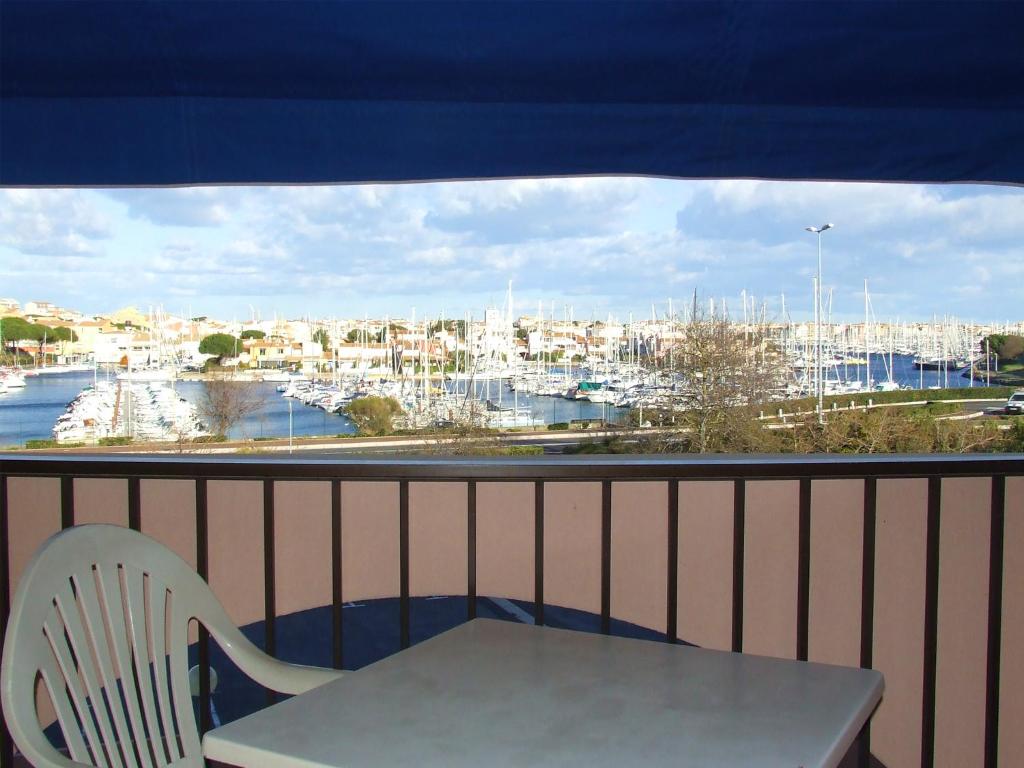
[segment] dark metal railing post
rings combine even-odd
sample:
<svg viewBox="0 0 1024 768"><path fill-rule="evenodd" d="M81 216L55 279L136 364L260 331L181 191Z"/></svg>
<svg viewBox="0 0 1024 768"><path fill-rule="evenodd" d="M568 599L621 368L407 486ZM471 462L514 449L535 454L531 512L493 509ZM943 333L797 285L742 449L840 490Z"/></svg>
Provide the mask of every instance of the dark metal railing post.
<svg viewBox="0 0 1024 768"><path fill-rule="evenodd" d="M477 508L477 490L476 481L470 479L467 483L467 621L476 618L477 612L477 554L476 550Z"/></svg>
<svg viewBox="0 0 1024 768"><path fill-rule="evenodd" d="M873 663L875 564L876 538L877 481L872 477L864 479L862 556L860 666L869 670ZM858 737L858 768L870 768L870 721L867 721Z"/></svg>
<svg viewBox="0 0 1024 768"><path fill-rule="evenodd" d="M141 531L141 479L137 476L128 477L128 525L132 530Z"/></svg>
<svg viewBox="0 0 1024 768"><path fill-rule="evenodd" d="M668 486L667 559L667 581L666 630L666 638L669 643L676 643L678 638L678 558L679 536L678 508L679 480L670 480Z"/></svg>
<svg viewBox="0 0 1024 768"><path fill-rule="evenodd" d="M8 505L7 475L0 475L0 657L2 655L10 609L11 576L10 571L10 533ZM4 718L0 717L0 764L7 766L13 765L13 743Z"/></svg>
<svg viewBox="0 0 1024 768"><path fill-rule="evenodd" d="M732 652L742 652L743 646L744 592L745 510L745 481L737 478L734 482L733 537L732 632Z"/></svg>
<svg viewBox="0 0 1024 768"><path fill-rule="evenodd" d="M198 635L199 697L200 730L201 736L212 728L211 694L210 681L210 655L209 634L203 625L199 624ZM198 575L205 581L209 583L209 572L208 557L209 553L208 530L208 499L206 478L199 477L195 481L196 503L196 559Z"/></svg>
<svg viewBox="0 0 1024 768"><path fill-rule="evenodd" d="M74 476L64 475L60 477L60 498L61 528L66 529L74 526L75 522L74 481Z"/></svg>
<svg viewBox="0 0 1024 768"><path fill-rule="evenodd" d="M409 562L409 484L407 479L399 482L399 529L400 585L400 648L404 649L410 646L410 585Z"/></svg>
<svg viewBox="0 0 1024 768"><path fill-rule="evenodd" d="M275 498L274 480L266 478L263 482L264 586L264 604L265 632L264 645L266 653L271 656L276 656L276 605ZM275 691L267 689L266 696L268 704L274 703L277 698Z"/></svg>
<svg viewBox="0 0 1024 768"><path fill-rule="evenodd" d="M922 768L932 768L934 761L935 735L938 603L941 503L941 476L928 477L928 497L926 548L926 575L923 665L921 755Z"/></svg>
<svg viewBox="0 0 1024 768"><path fill-rule="evenodd" d="M534 553L534 620L536 625L540 626L544 625L544 510L545 494L543 481L537 480L534 487L534 526L535 530Z"/></svg>
<svg viewBox="0 0 1024 768"><path fill-rule="evenodd" d="M605 479L602 483L601 553L601 604L600 629L603 634L610 634L610 606L611 570L612 482Z"/></svg>
<svg viewBox="0 0 1024 768"><path fill-rule="evenodd" d="M335 669L342 669L343 661L343 602L342 565L341 484L340 480L331 480L332 498L331 515L332 523L332 662Z"/></svg>
<svg viewBox="0 0 1024 768"><path fill-rule="evenodd" d="M990 524L989 588L985 734L985 768L995 768L998 762L999 717L1003 582L1005 521L1005 475L992 476Z"/></svg>
<svg viewBox="0 0 1024 768"><path fill-rule="evenodd" d="M799 482L798 559L796 647L796 660L806 661L808 657L809 627L810 548L811 506L811 478L803 477Z"/></svg>

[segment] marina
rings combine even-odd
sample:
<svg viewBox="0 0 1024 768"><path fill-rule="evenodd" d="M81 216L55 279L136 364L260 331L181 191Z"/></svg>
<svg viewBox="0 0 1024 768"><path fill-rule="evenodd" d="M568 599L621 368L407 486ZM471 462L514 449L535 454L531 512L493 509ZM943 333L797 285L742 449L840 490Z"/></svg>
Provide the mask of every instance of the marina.
<svg viewBox="0 0 1024 768"><path fill-rule="evenodd" d="M429 388L435 403L430 410L445 416L461 412L482 415L494 427L542 427L547 424L595 419L617 424L626 418L628 407L617 407L618 398L638 388L629 386L629 378L611 381L580 398L578 370L571 375L554 366L550 377L531 376L525 369L518 377L451 381L444 388L433 382ZM260 407L233 426L227 436L233 439L288 437L331 436L356 433L355 425L339 410L348 400L327 380L314 385L305 377L290 378L307 383L292 393L304 396L286 397L279 389L290 381L253 381ZM24 446L27 441L53 439L54 429L72 402L90 387L116 387L116 376L84 370L49 373L41 376L6 377L23 383L8 384L0 394L0 446ZM893 354L891 366L888 358L878 354L871 357L870 376L873 382L893 381L907 388L970 387L972 382L959 371L916 367L914 354ZM195 408L201 401L204 384L200 380L178 380L173 383L173 392ZM867 365L845 364L850 380L865 379ZM420 399L409 395L405 398L414 415ZM578 388L573 397L565 397L573 385ZM835 366L841 373L844 365L836 361ZM977 387L986 383L980 379L973 382ZM415 391L412 385L406 385L407 392ZM105 414L113 419L112 410Z"/></svg>

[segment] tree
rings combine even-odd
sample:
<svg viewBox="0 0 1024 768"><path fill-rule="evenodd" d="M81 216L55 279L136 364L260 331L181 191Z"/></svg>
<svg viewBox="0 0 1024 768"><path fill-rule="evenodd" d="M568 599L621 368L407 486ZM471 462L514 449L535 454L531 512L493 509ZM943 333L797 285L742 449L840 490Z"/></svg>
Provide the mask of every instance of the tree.
<svg viewBox="0 0 1024 768"><path fill-rule="evenodd" d="M247 329L242 331L239 338L242 340L249 339L254 339L259 340L264 339L266 335L263 331L256 329Z"/></svg>
<svg viewBox="0 0 1024 768"><path fill-rule="evenodd" d="M722 314L708 314L695 299L693 317L684 330L684 337L673 349L670 357L674 371L680 378L677 389L674 423L682 429L668 445L674 450L682 449L700 453L749 450L751 442L757 442L761 436L760 425L753 419L755 407L771 400L781 384L783 368L777 354L763 334L742 329Z"/></svg>
<svg viewBox="0 0 1024 768"><path fill-rule="evenodd" d="M203 354L213 355L219 359L228 356L232 356L236 355L239 348L239 340L232 335L223 333L215 333L205 337L200 341L199 352Z"/></svg>
<svg viewBox="0 0 1024 768"><path fill-rule="evenodd" d="M225 437L229 430L247 416L260 410L264 404L263 390L254 382L246 380L239 380L229 376L225 376L206 380L197 407L198 412L207 429L215 436Z"/></svg>
<svg viewBox="0 0 1024 768"><path fill-rule="evenodd" d="M3 342L5 348L9 346L15 348L17 347L17 343L23 341L37 341L42 337L36 335L39 327L19 317L10 317L3 319L0 325L0 332Z"/></svg>
<svg viewBox="0 0 1024 768"><path fill-rule="evenodd" d="M318 342L321 346L322 350L325 352L329 349L330 343L330 338L326 329L318 328L313 334L312 339L314 342Z"/></svg>
<svg viewBox="0 0 1024 768"><path fill-rule="evenodd" d="M1006 334L992 334L985 340L988 344L989 350L999 356L1000 361L1010 361L1020 358L1024 359L1024 337L1016 335Z"/></svg>
<svg viewBox="0 0 1024 768"><path fill-rule="evenodd" d="M356 425L361 435L377 436L389 434L393 429L393 419L402 413L401 405L394 398L388 397L369 396L356 399L348 405L347 414Z"/></svg>
<svg viewBox="0 0 1024 768"><path fill-rule="evenodd" d="M362 332L360 329L351 329L348 333L345 340L349 343L355 343L360 340Z"/></svg>

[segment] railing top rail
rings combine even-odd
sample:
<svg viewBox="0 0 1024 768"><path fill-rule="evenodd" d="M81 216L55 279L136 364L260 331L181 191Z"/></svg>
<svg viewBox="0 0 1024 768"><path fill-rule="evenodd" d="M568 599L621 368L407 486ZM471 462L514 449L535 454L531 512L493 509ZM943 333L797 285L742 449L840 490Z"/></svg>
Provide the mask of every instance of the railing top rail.
<svg viewBox="0 0 1024 768"><path fill-rule="evenodd" d="M321 480L329 479L368 480L619 480L676 479L697 480L743 478L756 479L814 477L823 478L1024 475L1024 454L936 455L804 455L624 456L468 457L316 458L263 458L234 456L54 455L8 454L0 459L0 474L18 476L53 476L175 478Z"/></svg>

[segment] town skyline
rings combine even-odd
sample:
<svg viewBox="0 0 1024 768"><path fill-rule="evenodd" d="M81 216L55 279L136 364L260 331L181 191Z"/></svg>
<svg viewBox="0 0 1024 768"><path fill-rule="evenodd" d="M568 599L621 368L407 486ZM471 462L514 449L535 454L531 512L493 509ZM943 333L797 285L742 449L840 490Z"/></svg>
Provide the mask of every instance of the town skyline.
<svg viewBox="0 0 1024 768"><path fill-rule="evenodd" d="M0 211L0 277L21 302L43 299L93 315L121 306L161 306L171 314L225 318L406 316L460 317L502 305L508 280L513 282L517 312L535 315L538 301L559 316L571 305L576 319L636 318L667 313L668 301L688 302L695 288L703 297L726 301L735 317L741 315L743 292L780 320L782 293L794 321L811 318L816 243L802 227L831 220L836 228L823 237L824 293L833 292L832 317L840 321L863 317L863 281L866 277L878 320L925 320L946 314L981 323L1018 320L1024 263L1024 198L1016 188L969 185L956 186L742 181L681 181L634 178L572 178L396 185L90 190L3 190Z"/></svg>

